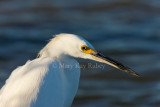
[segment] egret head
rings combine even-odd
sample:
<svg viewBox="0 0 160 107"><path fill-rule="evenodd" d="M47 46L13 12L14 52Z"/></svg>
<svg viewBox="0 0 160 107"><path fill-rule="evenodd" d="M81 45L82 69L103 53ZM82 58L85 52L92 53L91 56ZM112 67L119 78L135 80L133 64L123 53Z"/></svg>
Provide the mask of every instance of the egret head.
<svg viewBox="0 0 160 107"><path fill-rule="evenodd" d="M88 41L81 37L73 34L59 34L48 43L45 48L43 48L39 54L39 56L57 56L63 54L65 54L74 57L80 58L89 59L104 63L112 66L116 68L129 73L135 76L139 77L139 75L130 69L126 67L118 62L108 57L106 57L100 53L96 50L95 49Z"/></svg>

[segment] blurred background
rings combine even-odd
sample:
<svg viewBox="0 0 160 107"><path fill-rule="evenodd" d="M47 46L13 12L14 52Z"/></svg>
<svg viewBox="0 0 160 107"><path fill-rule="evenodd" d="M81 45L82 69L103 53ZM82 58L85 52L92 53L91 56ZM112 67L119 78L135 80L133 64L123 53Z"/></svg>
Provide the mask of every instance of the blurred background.
<svg viewBox="0 0 160 107"><path fill-rule="evenodd" d="M18 66L25 64L27 60L36 58L37 54L53 35L61 33L71 33L79 35L91 42L95 48L105 55L117 60L130 67L143 77L139 79L128 74L106 65L104 69L100 68L83 68L81 74L80 86L76 97L73 103L72 107L79 107L83 106L90 107L103 107L107 106L112 107L117 107L130 106L135 107L160 106L160 0L66 0L13 0L1 0L0 3L0 87L2 87L12 71ZM80 60L80 64L86 64L91 61ZM96 65L96 62L90 62L92 63Z"/></svg>

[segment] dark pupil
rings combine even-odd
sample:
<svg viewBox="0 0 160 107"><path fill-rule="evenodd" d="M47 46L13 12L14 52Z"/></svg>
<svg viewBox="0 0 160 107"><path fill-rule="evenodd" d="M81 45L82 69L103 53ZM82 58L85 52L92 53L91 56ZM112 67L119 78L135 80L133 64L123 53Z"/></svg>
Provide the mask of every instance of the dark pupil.
<svg viewBox="0 0 160 107"><path fill-rule="evenodd" d="M85 50L86 48L87 47L83 47L81 48Z"/></svg>

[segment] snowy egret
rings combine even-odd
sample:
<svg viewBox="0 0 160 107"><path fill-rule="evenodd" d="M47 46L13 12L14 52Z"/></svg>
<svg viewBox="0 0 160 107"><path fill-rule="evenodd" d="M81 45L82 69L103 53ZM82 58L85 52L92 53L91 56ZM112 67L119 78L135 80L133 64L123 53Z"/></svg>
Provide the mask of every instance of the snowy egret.
<svg viewBox="0 0 160 107"><path fill-rule="evenodd" d="M76 35L70 34L59 34L48 43L40 52L38 56L40 56L32 61L28 61L25 65L21 66L14 70L5 84L2 88L0 92L0 107L57 107L70 106L76 94L78 88L80 75L80 69L78 62L73 58L80 58L89 59L97 61L108 64L123 71L124 71L136 76L140 76L138 74L134 72L130 69L115 61L114 60L104 56L96 51L92 45L87 41L81 37ZM72 67L65 68L63 65L72 65Z"/></svg>

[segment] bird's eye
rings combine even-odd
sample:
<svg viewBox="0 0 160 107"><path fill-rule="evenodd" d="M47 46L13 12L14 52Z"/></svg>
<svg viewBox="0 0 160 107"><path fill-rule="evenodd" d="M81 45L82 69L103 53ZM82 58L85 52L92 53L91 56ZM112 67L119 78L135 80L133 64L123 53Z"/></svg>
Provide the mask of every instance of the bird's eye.
<svg viewBox="0 0 160 107"><path fill-rule="evenodd" d="M87 46L81 46L82 51L83 50L87 50Z"/></svg>

